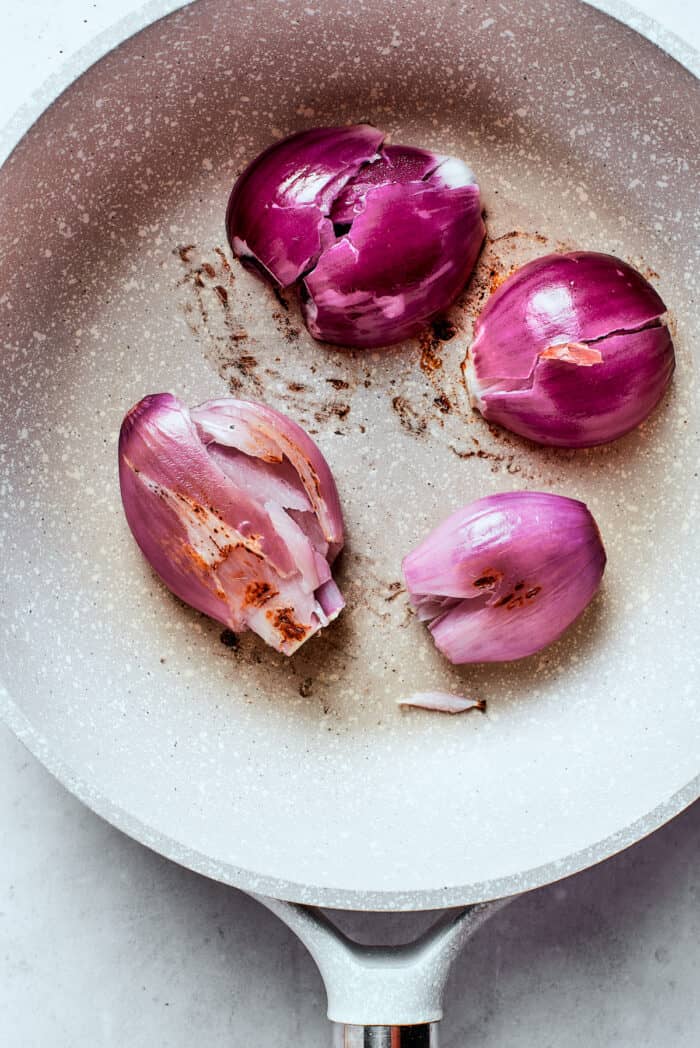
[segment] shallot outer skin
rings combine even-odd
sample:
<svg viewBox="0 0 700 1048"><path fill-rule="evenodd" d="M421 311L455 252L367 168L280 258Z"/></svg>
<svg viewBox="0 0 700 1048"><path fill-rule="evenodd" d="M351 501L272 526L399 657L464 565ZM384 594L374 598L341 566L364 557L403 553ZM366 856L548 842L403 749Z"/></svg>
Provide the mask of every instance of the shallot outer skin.
<svg viewBox="0 0 700 1048"><path fill-rule="evenodd" d="M453 715L475 710L486 712L486 704L485 700L469 698L451 693L436 691L429 692L417 692L396 701L402 709L414 708L445 713Z"/></svg>
<svg viewBox="0 0 700 1048"><path fill-rule="evenodd" d="M448 307L464 286L474 266L485 235L479 189L471 170L460 160L409 146L383 146L383 133L367 124L303 131L271 146L252 162L236 182L229 201L226 224L233 253L279 286L299 285L304 320L311 334L319 340L359 348L373 348L394 343L419 333L431 317Z"/></svg>
<svg viewBox="0 0 700 1048"><path fill-rule="evenodd" d="M656 291L640 273L614 256L591 252L546 255L523 266L505 281L489 299L475 326L475 336L463 368L472 403L486 419L539 443L572 448L588 447L612 441L638 426L652 412L667 390L675 367L674 347L667 326L660 321L667 308Z"/></svg>
<svg viewBox="0 0 700 1048"><path fill-rule="evenodd" d="M119 471L122 500L128 524L145 557L171 591L182 600L236 632L252 629L276 650L288 655L339 614L345 604L329 568L343 544L342 514L333 475L317 446L298 424L266 405L226 398L209 401L190 410L169 393L147 396L129 411L122 424L119 441Z"/></svg>
<svg viewBox="0 0 700 1048"><path fill-rule="evenodd" d="M329 217L334 200L351 178L360 171L362 165L376 159L384 136L380 131L368 125L357 125L344 128L320 128L297 133L271 145L252 161L236 181L228 203L226 225L232 249L243 261L252 260L264 269L271 278L283 287L293 284L317 259L324 241L333 239L333 227Z"/></svg>
<svg viewBox="0 0 700 1048"><path fill-rule="evenodd" d="M529 656L556 640L586 608L598 589L607 559L596 522L583 502L557 495L523 491L486 496L460 509L440 524L404 559L402 567L410 599L419 619L427 622L437 648L454 664L509 661Z"/></svg>

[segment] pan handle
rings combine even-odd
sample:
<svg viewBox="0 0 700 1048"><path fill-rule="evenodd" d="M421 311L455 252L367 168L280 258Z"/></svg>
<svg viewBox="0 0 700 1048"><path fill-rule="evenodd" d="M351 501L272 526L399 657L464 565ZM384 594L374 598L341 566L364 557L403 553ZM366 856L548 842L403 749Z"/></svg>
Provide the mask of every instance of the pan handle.
<svg viewBox="0 0 700 1048"><path fill-rule="evenodd" d="M256 899L279 917L304 943L317 964L325 985L328 999L328 1017L336 1024L334 1048L433 1048L437 1043L436 1023L442 1018L442 997L451 964L466 942L483 923L510 900L504 899L448 910L424 933L414 941L400 946L366 946L351 940L318 908L255 895Z"/></svg>

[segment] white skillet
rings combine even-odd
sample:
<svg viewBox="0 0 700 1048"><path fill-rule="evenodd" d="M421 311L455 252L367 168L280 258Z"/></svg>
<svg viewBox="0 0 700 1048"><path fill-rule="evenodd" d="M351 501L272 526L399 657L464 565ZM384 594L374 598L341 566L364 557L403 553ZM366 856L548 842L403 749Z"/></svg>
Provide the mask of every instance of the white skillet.
<svg viewBox="0 0 700 1048"><path fill-rule="evenodd" d="M3 327L0 432L3 465L0 699L4 716L20 738L81 799L127 833L184 865L258 895L303 937L322 969L342 1044L426 1044L432 1039L450 956L492 907L481 905L565 876L608 856L657 827L698 796L698 388L694 348L698 326L698 82L687 68L619 22L579 2L452 4L235 3L199 0L120 43L52 102L0 169L0 305ZM274 137L301 127L369 119L401 140L459 154L479 173L491 237L474 280L451 316L459 333L433 349L443 366L421 370L419 344L370 355L326 349L308 339L296 316L228 258L223 229L224 203L237 170ZM338 476L350 536L341 574L349 605L340 621L288 661L243 636L236 651L221 644L219 628L169 597L137 553L121 514L116 483L116 435L123 412L145 393L170 388L192 404L229 389L283 408L312 430ZM577 453L544 451L490 430L469 412L458 369L490 274L562 245L609 250L650 271L676 324L678 371L671 394L644 428L608 447ZM401 555L449 510L482 494L517 487L546 489L584 498L600 522L610 558L601 596L559 644L520 664L455 670L444 664L396 591ZM314 906L394 910L460 906L421 944L399 951L355 947L342 940ZM453 718L398 711L395 700L413 690L456 689L488 699L488 714ZM19 122L4 137L7 153L27 127ZM678 47L690 67L698 58Z"/></svg>

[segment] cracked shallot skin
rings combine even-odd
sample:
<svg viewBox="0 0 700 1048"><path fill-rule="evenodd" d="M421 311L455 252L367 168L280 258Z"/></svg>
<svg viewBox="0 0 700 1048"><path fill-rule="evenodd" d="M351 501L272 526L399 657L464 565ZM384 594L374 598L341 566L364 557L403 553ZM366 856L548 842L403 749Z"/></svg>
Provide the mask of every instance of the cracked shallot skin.
<svg viewBox="0 0 700 1048"><path fill-rule="evenodd" d="M607 559L598 527L588 508L580 501L548 493L521 491L486 496L460 509L441 523L403 560L402 568L410 600L419 620L426 622L438 650L453 664L509 661L529 656L556 640L586 608L598 589Z"/></svg>
<svg viewBox="0 0 700 1048"><path fill-rule="evenodd" d="M614 256L591 252L546 255L521 267L493 293L475 324L475 336L463 368L472 403L487 420L542 444L574 448L588 447L612 441L638 426L656 407L670 384L675 365L674 348L669 330L662 318L667 309L657 292L638 271Z"/></svg>
<svg viewBox="0 0 700 1048"><path fill-rule="evenodd" d="M172 395L165 393L145 397L126 414L119 437L119 474L123 506L130 529L144 556L167 586L179 598L237 633L250 629L278 651L288 656L342 611L344 601L331 575L331 565L343 544L343 522L337 490L330 470L318 447L298 424L266 405L227 398L212 400L190 410Z"/></svg>
<svg viewBox="0 0 700 1048"><path fill-rule="evenodd" d="M485 235L479 188L471 171L462 161L415 147L383 144L384 134L368 125L306 130L273 145L253 161L237 180L229 201L226 222L230 247L243 263L281 287L299 287L303 316L310 333L319 340L359 348L375 348L401 341L419 333L433 316L448 307L467 283Z"/></svg>

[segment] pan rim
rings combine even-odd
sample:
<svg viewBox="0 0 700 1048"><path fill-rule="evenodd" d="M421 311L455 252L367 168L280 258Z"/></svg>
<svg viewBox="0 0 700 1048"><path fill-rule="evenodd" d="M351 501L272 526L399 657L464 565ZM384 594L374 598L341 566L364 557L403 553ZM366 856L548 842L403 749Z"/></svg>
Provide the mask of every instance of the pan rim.
<svg viewBox="0 0 700 1048"><path fill-rule="evenodd" d="M150 826L81 779L34 728L29 720L13 701L4 687L0 684L0 716L20 741L69 792L112 826L143 845L184 867L209 878L248 892L289 901L338 909L373 911L417 911L459 906L513 896L554 882L587 869L629 847L659 828L700 797L700 774L652 810L616 832L568 856L506 877L469 884L403 891L348 889L289 881L215 860Z"/></svg>
<svg viewBox="0 0 700 1048"><path fill-rule="evenodd" d="M98 34L81 47L35 90L28 101L19 106L10 118L0 129L0 167L4 166L16 147L40 117L72 84L110 52L147 27L164 18L194 4L197 0L148 0L142 6ZM696 78L700 80L700 51L689 45L673 32L639 10L625 0L578 0L584 5L598 10L646 39L672 58Z"/></svg>
<svg viewBox="0 0 700 1048"><path fill-rule="evenodd" d="M20 741L69 792L115 828L172 861L201 874L240 889L282 899L340 909L397 911L420 910L461 905L510 896L548 884L583 870L611 856L653 832L700 797L700 773L659 805L613 834L563 858L495 880L406 891L348 889L291 882L215 860L148 825L80 778L33 726L0 682L0 717ZM193 0L151 0L94 37L41 85L0 130L0 166L4 165L36 120L84 73L122 43L151 24L190 5ZM700 53L624 0L581 0L652 42L700 80Z"/></svg>

